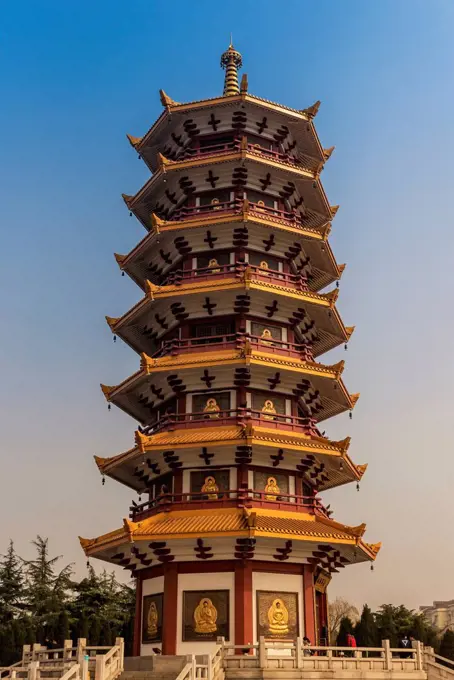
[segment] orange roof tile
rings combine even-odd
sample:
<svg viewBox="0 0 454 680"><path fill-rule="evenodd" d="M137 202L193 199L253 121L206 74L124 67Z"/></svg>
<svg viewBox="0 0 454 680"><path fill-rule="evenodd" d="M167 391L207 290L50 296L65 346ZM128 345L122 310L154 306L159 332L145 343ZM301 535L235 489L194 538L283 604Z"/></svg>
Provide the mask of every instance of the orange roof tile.
<svg viewBox="0 0 454 680"><path fill-rule="evenodd" d="M360 541L366 526L350 527L316 515L286 511L257 509L253 510L234 508L229 509L163 512L139 522L124 521L124 528L94 539L80 539L82 546L87 554L96 553L106 548L118 545L124 542L147 540L157 537L171 539L182 539L190 536L225 535L231 534L238 535L258 536L262 535L289 536L296 540L327 540L355 545L360 544L367 548L370 553L378 552L380 545L370 546Z"/></svg>

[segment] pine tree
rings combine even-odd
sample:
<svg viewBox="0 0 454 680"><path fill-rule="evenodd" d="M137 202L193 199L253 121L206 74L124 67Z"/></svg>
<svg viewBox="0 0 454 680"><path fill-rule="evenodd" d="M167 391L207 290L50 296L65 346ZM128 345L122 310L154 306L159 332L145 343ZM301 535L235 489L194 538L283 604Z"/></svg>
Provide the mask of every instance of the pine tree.
<svg viewBox="0 0 454 680"><path fill-rule="evenodd" d="M378 612L375 613L375 620L376 622L380 640L390 640L391 647L395 648L398 644L399 631L396 623L395 608L393 605L387 604L385 605L381 605Z"/></svg>
<svg viewBox="0 0 454 680"><path fill-rule="evenodd" d="M368 605L364 605L360 619L355 628L355 635L358 646L371 647L375 647L379 646L379 635L378 630L373 613Z"/></svg>
<svg viewBox="0 0 454 680"><path fill-rule="evenodd" d="M454 632L449 629L447 629L444 633L441 640L440 649L440 655L446 658L454 661Z"/></svg>
<svg viewBox="0 0 454 680"><path fill-rule="evenodd" d="M60 615L67 607L68 593L74 587L71 580L72 570L72 565L68 565L58 572L54 571L56 564L62 557L49 558L48 540L38 536L36 540L31 542L36 547L37 555L35 560L24 561L26 576L26 586L25 590L26 604L34 623L37 641L48 646L54 645L58 636L58 623Z"/></svg>
<svg viewBox="0 0 454 680"><path fill-rule="evenodd" d="M1 556L0 565L0 624L12 620L17 613L24 594L24 580L22 570L22 563L15 551L13 542L11 539L6 554Z"/></svg>
<svg viewBox="0 0 454 680"><path fill-rule="evenodd" d="M347 634L354 634L354 627L352 622L349 617L342 617L340 624L336 644L341 647L347 647Z"/></svg>

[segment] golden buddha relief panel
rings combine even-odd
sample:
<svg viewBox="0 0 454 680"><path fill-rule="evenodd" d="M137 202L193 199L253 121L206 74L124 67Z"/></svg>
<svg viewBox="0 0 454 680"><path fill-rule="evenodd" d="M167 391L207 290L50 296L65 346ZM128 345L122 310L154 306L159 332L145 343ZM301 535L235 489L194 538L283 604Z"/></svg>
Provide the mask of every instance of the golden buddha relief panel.
<svg viewBox="0 0 454 680"><path fill-rule="evenodd" d="M214 425L219 418L228 416L230 408L230 392L224 392L220 393L214 393L194 394L192 397L192 414L198 414L193 416L194 419L212 420Z"/></svg>
<svg viewBox="0 0 454 680"><path fill-rule="evenodd" d="M183 641L216 641L218 636L222 636L229 641L229 590L211 590L209 591L183 591L183 624L182 637Z"/></svg>
<svg viewBox="0 0 454 680"><path fill-rule="evenodd" d="M278 395L262 392L252 392L252 409L255 411L260 411L265 419L273 419L273 415L285 415L285 398Z"/></svg>
<svg viewBox="0 0 454 680"><path fill-rule="evenodd" d="M282 498L289 494L289 480L288 475L276 472L273 470L272 472L260 471L254 471L253 476L253 487L255 491L265 492L265 500L282 500Z"/></svg>
<svg viewBox="0 0 454 680"><path fill-rule="evenodd" d="M278 639L295 639L299 633L298 593L270 591L256 591L257 605L257 637L263 636L267 638Z"/></svg>
<svg viewBox="0 0 454 680"><path fill-rule="evenodd" d="M148 595L143 598L142 619L142 643L154 643L162 641L163 602L163 593L157 593L159 594Z"/></svg>
<svg viewBox="0 0 454 680"><path fill-rule="evenodd" d="M230 264L230 252L224 251L220 252L215 252L208 255L197 255L197 268L207 268L214 269L215 266L224 265Z"/></svg>
<svg viewBox="0 0 454 680"><path fill-rule="evenodd" d="M262 343L266 345L268 342L271 346L273 340L281 341L282 337L282 329L278 327L267 324L256 322L251 322L251 333L252 335L261 339Z"/></svg>
<svg viewBox="0 0 454 680"><path fill-rule="evenodd" d="M190 476L190 491L193 493L203 493L204 495L195 497L195 501L198 497L203 500L215 500L223 497L225 491L230 490L230 475L229 470L210 470L209 473L206 469L202 471L191 471Z"/></svg>
<svg viewBox="0 0 454 680"><path fill-rule="evenodd" d="M270 256L266 253L249 252L249 260L250 264L257 266L264 269L269 269L275 271L279 271L279 261L277 258Z"/></svg>

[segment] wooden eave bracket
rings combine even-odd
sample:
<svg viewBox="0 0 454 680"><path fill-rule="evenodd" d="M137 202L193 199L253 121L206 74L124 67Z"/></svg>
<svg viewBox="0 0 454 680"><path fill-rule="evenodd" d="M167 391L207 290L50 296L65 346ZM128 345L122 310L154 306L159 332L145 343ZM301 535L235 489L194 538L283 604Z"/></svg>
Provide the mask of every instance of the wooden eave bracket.
<svg viewBox="0 0 454 680"><path fill-rule="evenodd" d="M307 108L300 111L301 113L306 115L311 119L313 119L317 114L319 110L321 104L320 100L317 100L313 105Z"/></svg>

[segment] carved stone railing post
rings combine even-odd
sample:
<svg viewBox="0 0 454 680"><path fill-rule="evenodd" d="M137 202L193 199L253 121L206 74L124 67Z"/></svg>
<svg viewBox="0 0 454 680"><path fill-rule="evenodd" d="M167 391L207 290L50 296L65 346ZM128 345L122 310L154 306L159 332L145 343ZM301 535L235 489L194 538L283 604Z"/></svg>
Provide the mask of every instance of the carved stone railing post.
<svg viewBox="0 0 454 680"><path fill-rule="evenodd" d="M390 648L390 641L388 640L383 640L382 642L382 646L384 650L384 658L385 662L384 664L385 670L390 671L392 670L392 654Z"/></svg>
<svg viewBox="0 0 454 680"><path fill-rule="evenodd" d="M299 669L303 667L302 641L301 637L297 637L296 641L295 656L295 668Z"/></svg>
<svg viewBox="0 0 454 680"><path fill-rule="evenodd" d="M103 654L97 654L96 658L95 675L95 680L104 680L105 676L105 655Z"/></svg>
<svg viewBox="0 0 454 680"><path fill-rule="evenodd" d="M416 666L416 670L421 671L423 670L423 645L421 641L416 641L415 646L415 654Z"/></svg>
<svg viewBox="0 0 454 680"><path fill-rule="evenodd" d="M259 665L260 669L266 669L267 667L267 654L265 644L265 638L264 636L260 636L259 641Z"/></svg>
<svg viewBox="0 0 454 680"><path fill-rule="evenodd" d="M69 666L65 665L66 664L70 663L73 659L72 654L73 645L72 640L64 640L63 647L63 663L64 663L66 670L67 668L68 670Z"/></svg>
<svg viewBox="0 0 454 680"><path fill-rule="evenodd" d="M124 638L118 637L115 641L115 645L119 647L119 667L122 672L124 669Z"/></svg>
<svg viewBox="0 0 454 680"><path fill-rule="evenodd" d="M86 645L87 647L87 642L86 638L79 638L77 642L76 661L80 666L81 668L83 663L85 655Z"/></svg>
<svg viewBox="0 0 454 680"><path fill-rule="evenodd" d="M30 662L28 669L28 679L26 680L39 680L39 661L34 660ZM38 647L40 646L39 644Z"/></svg>

